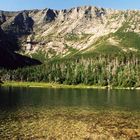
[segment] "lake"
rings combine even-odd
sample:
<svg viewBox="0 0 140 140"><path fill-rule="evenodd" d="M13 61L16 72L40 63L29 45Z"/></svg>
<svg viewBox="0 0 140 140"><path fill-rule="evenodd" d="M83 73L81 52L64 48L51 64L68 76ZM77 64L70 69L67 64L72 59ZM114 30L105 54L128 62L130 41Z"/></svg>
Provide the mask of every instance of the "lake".
<svg viewBox="0 0 140 140"><path fill-rule="evenodd" d="M4 140L11 139L44 140L83 140L99 140L105 139L109 140L116 139L140 139L140 90L125 90L85 89L59 89L37 88L24 88L0 87L0 139Z"/></svg>

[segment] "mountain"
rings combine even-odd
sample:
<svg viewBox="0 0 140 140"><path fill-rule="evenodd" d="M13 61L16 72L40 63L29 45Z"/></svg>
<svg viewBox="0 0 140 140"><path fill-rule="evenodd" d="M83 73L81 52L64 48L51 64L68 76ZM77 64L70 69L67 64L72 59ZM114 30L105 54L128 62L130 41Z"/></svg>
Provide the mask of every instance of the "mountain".
<svg viewBox="0 0 140 140"><path fill-rule="evenodd" d="M23 56L17 53L15 53L15 50L18 50L18 46L16 38L14 38L10 36L9 35L4 33L0 27L0 68L15 69L19 67L29 66L34 65L38 65L42 63L37 60L29 58L30 57Z"/></svg>
<svg viewBox="0 0 140 140"><path fill-rule="evenodd" d="M64 58L71 57L79 55L84 55L98 53L125 53L130 52L135 53L139 53L140 49L140 16L140 11L136 10L119 10L107 9L89 6L82 7L78 7L70 9L60 10L45 9L43 10L27 10L15 12L0 11L0 21L1 27L4 32L14 36L18 39L20 46L19 52L43 61L47 59L54 58Z"/></svg>

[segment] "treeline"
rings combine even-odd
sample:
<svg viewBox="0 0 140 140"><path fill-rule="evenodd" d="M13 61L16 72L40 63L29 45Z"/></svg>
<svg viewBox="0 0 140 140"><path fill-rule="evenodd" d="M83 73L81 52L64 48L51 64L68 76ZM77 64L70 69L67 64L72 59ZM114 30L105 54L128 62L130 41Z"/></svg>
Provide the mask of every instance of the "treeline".
<svg viewBox="0 0 140 140"><path fill-rule="evenodd" d="M62 84L70 84L68 85L74 84L72 85L78 84L95 85L102 86L106 86L110 85L110 86L131 87L139 87L140 85L140 58L137 56L130 54L132 55L122 55L118 56L104 55L98 55L90 57L80 57L61 60L55 60L42 65L14 70L0 70L0 74L2 82L3 81L8 81L10 80L19 81L50 82L56 82Z"/></svg>

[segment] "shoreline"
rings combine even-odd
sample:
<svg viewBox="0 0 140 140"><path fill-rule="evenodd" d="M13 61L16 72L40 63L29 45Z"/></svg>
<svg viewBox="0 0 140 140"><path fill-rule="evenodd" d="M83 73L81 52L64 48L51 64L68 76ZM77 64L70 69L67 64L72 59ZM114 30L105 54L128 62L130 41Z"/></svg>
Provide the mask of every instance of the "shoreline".
<svg viewBox="0 0 140 140"><path fill-rule="evenodd" d="M64 89L68 88L75 89L109 89L107 90L115 89L121 89L136 90L140 90L139 86L138 88L130 87L118 87L104 86L88 85L81 84L77 85L69 85L63 84L53 83L37 82L24 82L10 81L6 81L8 82L4 82L3 84L0 84L1 87L21 87L36 88L49 88Z"/></svg>

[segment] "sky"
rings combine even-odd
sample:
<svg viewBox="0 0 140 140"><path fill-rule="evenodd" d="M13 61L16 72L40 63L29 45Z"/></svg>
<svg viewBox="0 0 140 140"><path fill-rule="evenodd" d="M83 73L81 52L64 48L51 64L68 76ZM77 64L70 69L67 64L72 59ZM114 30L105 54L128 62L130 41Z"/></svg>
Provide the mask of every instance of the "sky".
<svg viewBox="0 0 140 140"><path fill-rule="evenodd" d="M34 9L42 9L46 8L59 9L66 9L79 6L83 6L88 5L100 7L106 8L119 9L139 9L140 11L140 0L0 0L0 10L13 11L23 10Z"/></svg>

